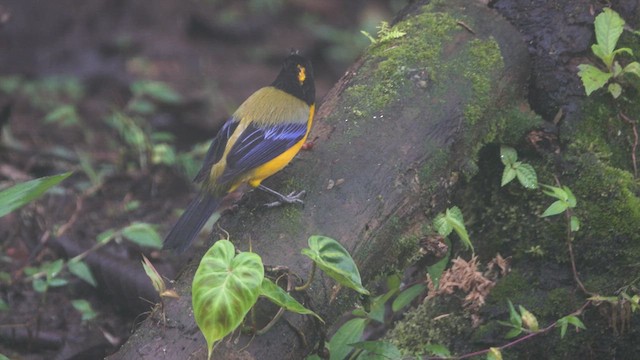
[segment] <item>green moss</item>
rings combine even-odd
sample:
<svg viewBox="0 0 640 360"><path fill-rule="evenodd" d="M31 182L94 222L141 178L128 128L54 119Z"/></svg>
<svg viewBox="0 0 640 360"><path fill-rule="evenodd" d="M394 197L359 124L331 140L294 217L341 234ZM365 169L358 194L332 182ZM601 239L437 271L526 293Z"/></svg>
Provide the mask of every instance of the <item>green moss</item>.
<svg viewBox="0 0 640 360"><path fill-rule="evenodd" d="M468 349L452 347L455 340L470 332L471 322L469 316L453 310L459 307L460 303L454 297L444 296L426 301L407 313L404 319L396 324L395 328L390 331L388 336L392 341L404 354L421 355L426 353L425 346L429 344L441 344L453 351L462 353Z"/></svg>
<svg viewBox="0 0 640 360"><path fill-rule="evenodd" d="M464 77L470 81L473 89L473 100L465 106L464 114L469 124L473 125L482 118L493 104L491 97L494 81L492 81L491 74L503 71L504 65L499 46L493 37L486 40L474 39L469 42L468 47L469 58L474 59L474 67L466 65L463 71Z"/></svg>
<svg viewBox="0 0 640 360"><path fill-rule="evenodd" d="M345 91L347 103L356 104L351 110L352 114L360 118L369 118L389 105L401 99L403 88L411 84L410 80L414 75L414 80L427 81L438 81L441 73L442 62L440 58L443 45L451 38L451 32L457 27L455 19L446 13L432 13L426 8L425 12L395 25L394 28L407 33L406 36L373 45L369 50L370 57L362 66L360 71L370 75L360 83L354 84ZM430 34L427 37L418 34Z"/></svg>

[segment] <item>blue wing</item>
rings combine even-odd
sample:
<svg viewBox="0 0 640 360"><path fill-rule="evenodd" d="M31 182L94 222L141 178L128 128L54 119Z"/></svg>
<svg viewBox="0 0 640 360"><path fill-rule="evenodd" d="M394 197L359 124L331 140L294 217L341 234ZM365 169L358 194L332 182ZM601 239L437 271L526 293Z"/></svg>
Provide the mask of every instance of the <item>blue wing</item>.
<svg viewBox="0 0 640 360"><path fill-rule="evenodd" d="M234 144L227 155L225 171L218 180L218 183L224 183L245 172L260 166L274 159L303 139L307 131L307 123L288 123L258 126L252 122L243 132Z"/></svg>
<svg viewBox="0 0 640 360"><path fill-rule="evenodd" d="M240 122L231 117L223 126L212 141L204 160L201 168L194 179L194 182L202 182L209 174L212 166L220 160L227 145L228 141Z"/></svg>

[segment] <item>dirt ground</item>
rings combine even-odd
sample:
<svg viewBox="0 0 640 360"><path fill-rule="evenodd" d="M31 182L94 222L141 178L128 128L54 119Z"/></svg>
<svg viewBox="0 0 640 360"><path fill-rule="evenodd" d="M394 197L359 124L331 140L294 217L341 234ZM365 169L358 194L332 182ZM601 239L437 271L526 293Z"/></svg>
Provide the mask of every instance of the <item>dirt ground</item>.
<svg viewBox="0 0 640 360"><path fill-rule="evenodd" d="M156 160L148 146L163 143L168 132L174 138L165 142L178 154L191 151L195 144L206 142L238 104L256 89L273 81L281 60L294 47L314 61L318 102L369 42L360 32L361 28L373 33L381 20L391 20L404 1L215 0L191 1L167 0L147 1L101 0L44 2L35 0L11 0L0 2L0 188L33 178L74 171L71 177L41 200L0 219L0 297L7 307L0 310L0 353L15 359L75 359L100 358L117 350L157 299L139 264L141 249L167 277L172 278L191 255L171 256L124 242L112 242L86 258L99 286L94 287L64 271L68 284L35 292L29 268L69 258L92 247L101 233L137 222L156 224L161 237L175 219L175 210L185 206L194 190L187 175L198 162ZM570 114L582 92L573 68L593 41L592 16L575 7L599 9L597 1L574 1L564 7L549 9L541 2L498 0L490 3L521 30L534 62L530 95L532 108L551 121L561 107ZM147 141L137 150L110 119L116 114L135 115ZM174 90L140 95L134 85L143 81L162 82ZM98 317L82 321L82 315L71 303L78 298L88 300ZM634 1L617 1L613 6L628 12L638 11ZM63 105L68 112L52 116Z"/></svg>

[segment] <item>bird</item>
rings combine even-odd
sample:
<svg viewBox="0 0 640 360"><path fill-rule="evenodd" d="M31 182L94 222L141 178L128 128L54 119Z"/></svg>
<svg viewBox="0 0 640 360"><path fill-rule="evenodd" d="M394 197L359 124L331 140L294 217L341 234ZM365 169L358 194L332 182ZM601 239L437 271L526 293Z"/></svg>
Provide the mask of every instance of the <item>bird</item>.
<svg viewBox="0 0 640 360"><path fill-rule="evenodd" d="M212 141L204 159L202 166L193 181L202 185L196 196L187 206L164 240L162 249L168 249L180 253L185 251L202 229L213 213L225 206L234 193L240 192L247 188L258 188L278 196L282 203L302 202L298 197L303 193L283 195L262 185L262 181L283 169L297 154L305 142L312 126L315 109L315 93L314 74L311 62L300 54L293 52L283 60L280 71L274 81L268 86L262 87L247 98L223 125Z"/></svg>

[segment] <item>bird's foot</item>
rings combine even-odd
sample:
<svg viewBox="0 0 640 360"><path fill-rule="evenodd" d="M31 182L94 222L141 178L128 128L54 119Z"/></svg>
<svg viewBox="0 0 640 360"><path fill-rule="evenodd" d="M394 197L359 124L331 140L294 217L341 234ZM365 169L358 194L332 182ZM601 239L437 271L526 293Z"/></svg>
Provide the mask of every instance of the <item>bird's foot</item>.
<svg viewBox="0 0 640 360"><path fill-rule="evenodd" d="M276 207L280 206L284 204L304 204L304 201L302 199L307 192L303 190L298 192L294 191L287 195L279 194L275 196L278 196L278 200L273 202L264 204L265 207L270 208Z"/></svg>

